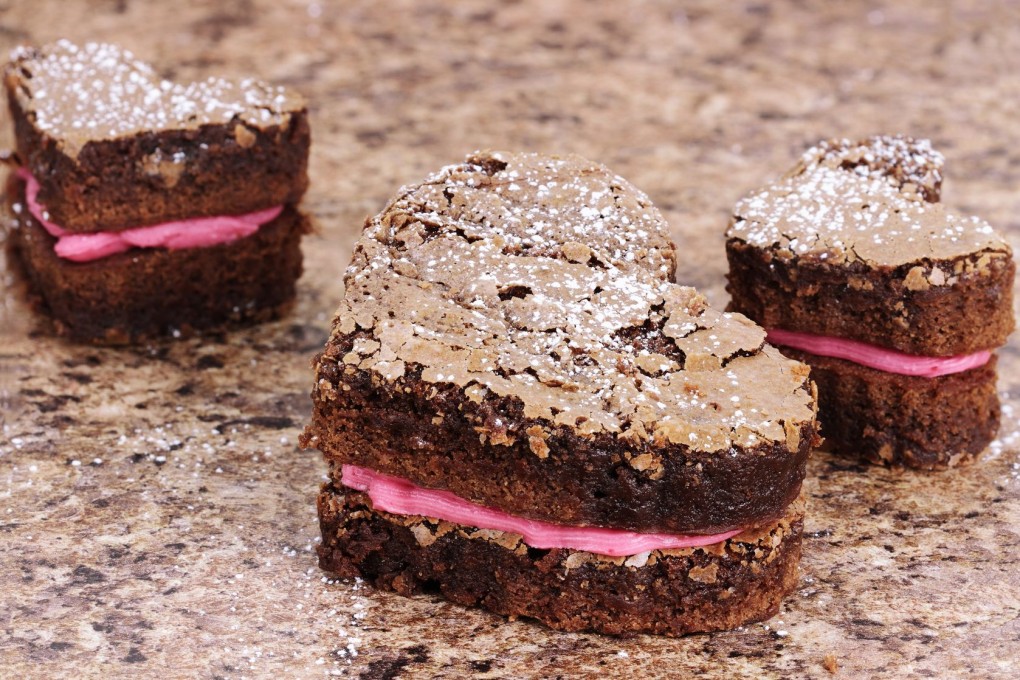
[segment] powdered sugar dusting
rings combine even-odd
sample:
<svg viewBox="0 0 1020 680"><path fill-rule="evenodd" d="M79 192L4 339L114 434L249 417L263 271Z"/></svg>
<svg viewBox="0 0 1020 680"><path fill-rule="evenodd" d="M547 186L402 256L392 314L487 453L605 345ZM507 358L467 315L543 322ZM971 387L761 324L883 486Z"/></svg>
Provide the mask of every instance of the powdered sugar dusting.
<svg viewBox="0 0 1020 680"><path fill-rule="evenodd" d="M789 175L796 175L816 165L824 165L849 171L859 176L886 181L901 190L904 194L930 202L939 202L943 169L945 162L943 155L932 147L930 140L898 136L875 136L856 142L844 138L827 140L821 142L804 153L798 166Z"/></svg>
<svg viewBox="0 0 1020 680"><path fill-rule="evenodd" d="M878 137L856 145L844 140L825 142L807 152L791 173L742 199L737 205L727 235L760 248L776 248L795 257L832 262L860 261L872 266L896 266L922 260L954 260L982 251L1009 256L1009 247L987 222L977 217L960 217L947 212L938 200L943 159L926 141ZM953 275L961 272L950 269L929 275L927 285L954 284Z"/></svg>
<svg viewBox="0 0 1020 680"><path fill-rule="evenodd" d="M91 139L112 139L146 130L191 128L206 124L224 123L236 118L250 125L262 127L283 124L292 112L304 106L300 98L279 87L274 87L253 79L235 81L218 78L183 85L160 78L149 65L135 58L132 53L117 46L103 43L88 43L80 47L65 39L42 48L21 47L13 51L7 72L17 74L19 81L15 94L38 128L61 141L67 151L75 153Z"/></svg>

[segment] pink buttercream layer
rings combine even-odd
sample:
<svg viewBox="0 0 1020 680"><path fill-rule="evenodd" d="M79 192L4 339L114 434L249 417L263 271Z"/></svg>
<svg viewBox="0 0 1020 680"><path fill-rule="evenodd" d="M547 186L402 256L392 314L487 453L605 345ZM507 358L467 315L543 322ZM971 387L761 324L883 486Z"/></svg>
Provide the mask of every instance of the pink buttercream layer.
<svg viewBox="0 0 1020 680"><path fill-rule="evenodd" d="M342 465L342 485L367 493L376 509L395 514L424 516L477 528L520 534L527 545L541 549L565 548L590 552L609 556L629 556L652 550L688 548L716 544L738 534L740 530L711 535L681 535L654 533L644 533L597 527L566 526L514 516L498 510L477 505L446 491L427 489L417 486L409 481L353 465Z"/></svg>
<svg viewBox="0 0 1020 680"><path fill-rule="evenodd" d="M133 247L150 248L163 247L171 250L207 247L230 242L250 235L256 232L260 226L275 219L283 209L282 205L243 215L194 218L123 230L118 232L70 233L47 219L45 210L37 200L39 189L38 180L23 166L16 171L26 184L26 202L29 211L57 241L54 250L59 257L78 262L90 261L128 250Z"/></svg>
<svg viewBox="0 0 1020 680"><path fill-rule="evenodd" d="M773 344L790 347L818 355L842 359L889 373L930 378L966 371L986 364L991 356L991 351L982 351L971 354L948 357L929 357L912 355L852 340L770 328L767 340Z"/></svg>

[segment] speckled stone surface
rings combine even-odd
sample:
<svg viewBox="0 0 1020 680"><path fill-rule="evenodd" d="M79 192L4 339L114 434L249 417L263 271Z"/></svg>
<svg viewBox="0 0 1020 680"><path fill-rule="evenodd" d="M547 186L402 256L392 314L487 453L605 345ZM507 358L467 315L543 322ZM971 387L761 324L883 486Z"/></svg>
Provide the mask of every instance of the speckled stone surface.
<svg viewBox="0 0 1020 680"><path fill-rule="evenodd" d="M123 351L71 346L42 334L5 266L0 301L0 541L0 664L4 677L356 677L360 678L677 677L1017 677L1020 659L1020 340L1001 351L1002 432L975 467L939 474L895 473L817 454L809 465L809 512L800 587L773 621L730 632L677 640L560 634L427 598L404 599L350 583L326 583L316 566L314 495L325 470L317 454L294 446L310 409L311 357L324 340L355 234L397 188L479 147L576 152L609 165L649 194L669 219L679 247L678 281L700 287L717 307L725 305L723 231L731 206L744 192L786 169L802 150L822 137L897 132L930 137L947 156L945 201L952 210L983 215L1020 249L1020 79L1020 9L1007 3L792 3L765 4L629 2L337 2L231 0L218 3L36 0L0 6L0 48L62 38L115 40L178 78L253 74L299 89L311 100L313 147L307 207L320 231L305 241L306 269L293 315L277 324L215 337Z"/></svg>

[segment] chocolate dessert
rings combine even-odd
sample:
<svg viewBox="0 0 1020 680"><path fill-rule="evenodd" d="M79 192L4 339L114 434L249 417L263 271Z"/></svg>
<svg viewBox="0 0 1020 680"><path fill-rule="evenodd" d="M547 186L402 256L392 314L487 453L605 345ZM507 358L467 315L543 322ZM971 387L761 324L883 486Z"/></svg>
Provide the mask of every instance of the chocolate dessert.
<svg viewBox="0 0 1020 680"><path fill-rule="evenodd" d="M781 347L787 355L809 363L820 393L819 410L825 438L835 450L877 463L934 469L972 460L995 435L999 421L994 352L1013 329L1012 290L1015 267L1009 245L980 218L953 216L940 202L943 159L926 141L900 137L873 137L862 141L830 140L810 149L790 173L739 201L727 233L730 309L747 315L769 330L769 341Z"/></svg>
<svg viewBox="0 0 1020 680"><path fill-rule="evenodd" d="M313 415L301 443L323 451L332 479L320 494L321 567L344 576L359 575L382 587L406 593L437 589L449 598L505 614L533 617L561 629L678 634L729 627L772 615L793 583L799 549L801 510L796 505L808 453L817 440L814 393L805 367L764 344L764 331L740 315L716 312L695 290L670 283L676 258L665 222L646 196L604 167L579 158L484 152L405 189L366 225L345 278L346 291L325 350L317 360ZM671 592L653 607L650 592ZM770 551L753 547L768 534Z"/></svg>
<svg viewBox="0 0 1020 680"><path fill-rule="evenodd" d="M41 306L50 313L59 332L81 341L117 343L278 316L293 298L295 281L301 273L300 238L307 229L306 219L295 208L306 188L309 135L306 109L301 97L258 81L210 79L189 85L173 84L117 46L92 43L80 47L63 40L41 48L18 48L4 71L4 81L15 129L17 167L8 184L8 204L13 217L9 240Z"/></svg>

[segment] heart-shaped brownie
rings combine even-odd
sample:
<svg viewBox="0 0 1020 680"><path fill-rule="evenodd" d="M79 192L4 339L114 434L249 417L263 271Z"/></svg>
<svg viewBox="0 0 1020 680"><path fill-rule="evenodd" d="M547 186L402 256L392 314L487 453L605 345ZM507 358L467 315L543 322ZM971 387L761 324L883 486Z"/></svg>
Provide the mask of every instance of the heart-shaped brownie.
<svg viewBox="0 0 1020 680"><path fill-rule="evenodd" d="M807 454L816 437L813 393L804 367L764 345L764 331L743 317L714 311L695 290L670 283L675 255L664 220L645 195L603 167L580 158L484 152L404 190L379 215L368 221L345 279L346 289L327 348L318 361L314 416L303 441L321 449L332 464L356 464L519 515L560 523L709 534L778 518L799 492Z"/></svg>
<svg viewBox="0 0 1020 680"><path fill-rule="evenodd" d="M184 87L156 77L154 70L117 46L101 44L74 45L63 40L48 46L16 49L3 75L15 129L18 166L8 181L9 241L42 308L54 319L57 332L79 341L117 344L276 317L290 305L301 268L300 240L308 224L296 207L307 184L308 117L300 98L250 79L235 83L213 79Z"/></svg>

